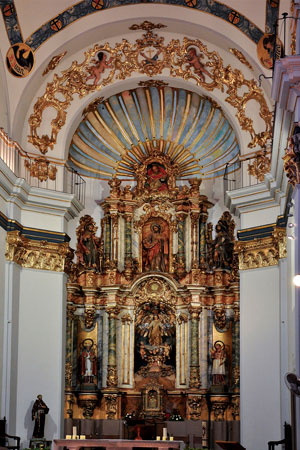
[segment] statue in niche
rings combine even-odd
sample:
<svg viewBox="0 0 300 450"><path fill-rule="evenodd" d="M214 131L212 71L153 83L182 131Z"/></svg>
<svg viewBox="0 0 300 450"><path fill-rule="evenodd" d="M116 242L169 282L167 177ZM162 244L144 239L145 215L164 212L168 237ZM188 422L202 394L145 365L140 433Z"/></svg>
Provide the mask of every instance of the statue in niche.
<svg viewBox="0 0 300 450"><path fill-rule="evenodd" d="M148 408L151 409L156 409L158 405L157 391L153 390L150 390L148 394Z"/></svg>
<svg viewBox="0 0 300 450"><path fill-rule="evenodd" d="M153 162L147 166L147 176L145 186L147 188L152 192L158 192L167 191L168 189L168 185L167 181L168 177L165 169L163 165L156 162Z"/></svg>
<svg viewBox="0 0 300 450"><path fill-rule="evenodd" d="M211 357L213 361L212 374L213 380L213 385L224 385L225 383L226 368L225 367L226 356L225 345L223 341L217 341L214 343L214 347L210 350Z"/></svg>
<svg viewBox="0 0 300 450"><path fill-rule="evenodd" d="M34 420L35 421L33 433L32 437L33 439L38 438L44 438L45 416L49 411L49 409L42 399L42 395L37 395L37 399L34 403L32 410L32 420Z"/></svg>
<svg viewBox="0 0 300 450"><path fill-rule="evenodd" d="M97 228L94 221L90 215L86 215L82 217L81 216L79 225L76 231L77 237L77 248L76 252L78 261L80 263L89 269L99 270L100 243L100 239L96 235Z"/></svg>
<svg viewBox="0 0 300 450"><path fill-rule="evenodd" d="M234 238L233 233L235 225L233 221L229 212L224 212L221 218L218 222L215 229L216 231L216 236L213 244L214 250L213 255L214 267L219 268L230 268L232 264L233 260Z"/></svg>
<svg viewBox="0 0 300 450"><path fill-rule="evenodd" d="M152 221L146 224L143 229L143 237L142 241L143 247L143 266L146 271L155 271L168 272L169 250L168 227L166 223L164 225L163 221Z"/></svg>
<svg viewBox="0 0 300 450"><path fill-rule="evenodd" d="M160 371L164 364L171 359L171 353L173 345L173 339L175 332L175 315L169 306L161 302L159 303L155 301L143 303L137 312L136 320L135 324L136 328L136 341L137 353L145 366L145 363L149 371Z"/></svg>
<svg viewBox="0 0 300 450"><path fill-rule="evenodd" d="M97 360L94 348L95 348L94 341L88 338L83 340L80 346L81 347L80 360L80 373L82 382L87 383L94 383L94 379L97 374Z"/></svg>

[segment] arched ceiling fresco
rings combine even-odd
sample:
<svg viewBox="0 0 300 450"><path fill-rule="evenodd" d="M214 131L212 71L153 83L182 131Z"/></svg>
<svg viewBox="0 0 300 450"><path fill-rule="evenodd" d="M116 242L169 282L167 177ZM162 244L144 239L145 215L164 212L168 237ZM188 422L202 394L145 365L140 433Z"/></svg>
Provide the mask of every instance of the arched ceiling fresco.
<svg viewBox="0 0 300 450"><path fill-rule="evenodd" d="M212 100L189 91L170 87L155 87L145 88L141 87L130 91L126 91L110 97L103 102L99 99L88 107L84 118L78 127L72 139L69 151L69 160L72 166L83 175L101 178L110 178L115 174L121 178L134 177L135 164L151 153L154 148L170 156L172 160L179 165L180 177L190 177L196 173L205 179L217 177L223 175L226 164L237 161L240 150L234 130L218 105ZM233 163L230 170L236 170Z"/></svg>

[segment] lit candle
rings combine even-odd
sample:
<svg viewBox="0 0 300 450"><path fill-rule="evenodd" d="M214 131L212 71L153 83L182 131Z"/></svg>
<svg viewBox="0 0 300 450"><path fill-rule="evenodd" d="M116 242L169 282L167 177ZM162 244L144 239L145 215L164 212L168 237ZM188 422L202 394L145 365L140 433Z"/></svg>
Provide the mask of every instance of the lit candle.
<svg viewBox="0 0 300 450"><path fill-rule="evenodd" d="M72 435L66 435L66 439L72 439Z"/></svg>
<svg viewBox="0 0 300 450"><path fill-rule="evenodd" d="M160 440L160 436L157 436L156 439L157 440L159 441Z"/></svg>
<svg viewBox="0 0 300 450"><path fill-rule="evenodd" d="M172 436L171 435L169 440L172 441L174 440L174 437Z"/></svg>
<svg viewBox="0 0 300 450"><path fill-rule="evenodd" d="M82 440L87 438L86 437L85 435L80 435L80 439Z"/></svg>

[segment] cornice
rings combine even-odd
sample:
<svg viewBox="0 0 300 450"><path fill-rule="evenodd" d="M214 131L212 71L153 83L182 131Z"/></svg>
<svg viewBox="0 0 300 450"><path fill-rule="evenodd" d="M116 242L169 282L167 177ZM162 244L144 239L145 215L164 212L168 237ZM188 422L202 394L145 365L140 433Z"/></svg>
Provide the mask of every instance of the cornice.
<svg viewBox="0 0 300 450"><path fill-rule="evenodd" d="M27 268L54 271L55 272L64 272L67 266L67 260L72 258L73 252L71 251L68 242L58 243L29 239L21 235L20 231L8 231L7 236L6 252L5 254L7 261L14 262L23 267Z"/></svg>
<svg viewBox="0 0 300 450"><path fill-rule="evenodd" d="M265 227L261 227L261 236L264 232L266 237L260 238L256 238L235 242L235 250L238 254L239 260L239 269L244 270L260 268L278 265L279 260L286 257L286 232L285 228L274 226L276 224ZM260 227L255 227L258 236ZM274 228L270 236L270 229L272 226Z"/></svg>

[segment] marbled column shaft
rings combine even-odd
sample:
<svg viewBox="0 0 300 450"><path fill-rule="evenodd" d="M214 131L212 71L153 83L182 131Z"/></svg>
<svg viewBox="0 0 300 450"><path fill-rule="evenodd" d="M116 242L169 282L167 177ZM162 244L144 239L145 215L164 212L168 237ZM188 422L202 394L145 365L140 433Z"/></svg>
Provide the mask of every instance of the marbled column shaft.
<svg viewBox="0 0 300 450"><path fill-rule="evenodd" d="M184 240L185 228L185 220L184 218L180 218L177 223L178 231L178 254L180 257L184 257L185 255L185 247L184 243L185 239Z"/></svg>
<svg viewBox="0 0 300 450"><path fill-rule="evenodd" d="M131 216L125 216L125 258L127 259L132 257L132 229Z"/></svg>
<svg viewBox="0 0 300 450"><path fill-rule="evenodd" d="M205 266L206 244L206 236L205 238L206 230L206 226L207 214L202 214L200 215L199 232L199 258L200 266Z"/></svg>
<svg viewBox="0 0 300 450"><path fill-rule="evenodd" d="M111 366L115 366L116 364L116 320L114 317L110 316L109 321L109 329L108 350L108 365Z"/></svg>
<svg viewBox="0 0 300 450"><path fill-rule="evenodd" d="M199 317L200 309L193 309L191 312L191 349L190 372L190 388L198 388L200 384L199 371Z"/></svg>
<svg viewBox="0 0 300 450"><path fill-rule="evenodd" d="M232 351L232 385L235 390L239 390L240 382L239 374L240 366L240 328L239 311L237 308L234 312L234 319L232 333L233 348Z"/></svg>
<svg viewBox="0 0 300 450"><path fill-rule="evenodd" d="M111 259L111 225L109 216L106 216L105 219L105 246L104 250L105 254L105 260L107 260Z"/></svg>

